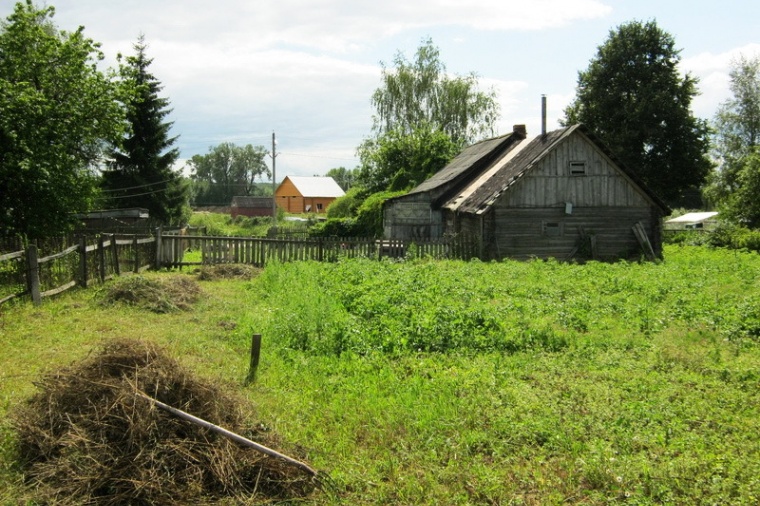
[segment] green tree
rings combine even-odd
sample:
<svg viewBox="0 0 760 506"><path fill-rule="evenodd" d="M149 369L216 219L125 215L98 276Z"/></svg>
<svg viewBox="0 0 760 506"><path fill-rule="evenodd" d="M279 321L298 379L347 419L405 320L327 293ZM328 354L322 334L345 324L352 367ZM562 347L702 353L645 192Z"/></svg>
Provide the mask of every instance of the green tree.
<svg viewBox="0 0 760 506"><path fill-rule="evenodd" d="M760 228L760 201L758 197L760 193L760 153L756 150L744 158L740 168L736 172L734 177L736 189L726 195L720 207L722 216L743 227L754 229Z"/></svg>
<svg viewBox="0 0 760 506"><path fill-rule="evenodd" d="M344 167L337 167L329 170L325 175L325 176L333 178L336 182L344 191L348 191L354 185L357 180L359 172L359 168L351 169L347 169Z"/></svg>
<svg viewBox="0 0 760 506"><path fill-rule="evenodd" d="M195 199L195 204L218 205L229 205L233 196L252 195L257 191L256 179L261 179L262 175L269 177L271 173L265 161L268 151L262 146L253 146L249 144L243 147L227 142L209 149L208 153L204 155L194 155L188 163L191 170L191 178L196 182L198 189Z"/></svg>
<svg viewBox="0 0 760 506"><path fill-rule="evenodd" d="M13 12L0 26L0 234L20 234L32 239L59 234L73 227L73 213L89 211L97 194L96 164L100 161L106 143L116 141L124 130L124 113L120 100L120 89L116 77L99 71L96 64L104 58L98 44L84 36L82 27L73 32L59 31L52 21L54 7L37 8L28 0L16 3Z"/></svg>
<svg viewBox="0 0 760 506"><path fill-rule="evenodd" d="M418 49L414 61L410 62L400 53L396 54L393 68L382 67L382 84L372 95L372 103L376 110L373 127L374 137L365 140L358 149L361 162L359 182L370 193L381 191L406 189L419 183L442 168L464 145L494 133L494 126L498 116L498 107L493 90L485 92L479 90L477 76L473 74L452 77L447 74L437 47L427 38Z"/></svg>
<svg viewBox="0 0 760 506"><path fill-rule="evenodd" d="M352 187L347 190L344 196L339 197L332 202L328 207L326 213L328 219L335 218L348 218L354 216L362 200L364 189L360 187Z"/></svg>
<svg viewBox="0 0 760 506"><path fill-rule="evenodd" d="M172 169L179 156L179 149L172 147L178 138L168 136L173 122L165 121L170 112L168 99L158 96L163 86L148 69L153 60L147 57L144 36L140 35L134 47L135 55L126 58L126 64L121 66L121 74L125 87L129 92L126 107L130 130L118 147L112 150L110 166L103 171L101 184L107 207L124 208L140 207L148 209L151 219L157 223L178 225L189 219L188 189L179 171Z"/></svg>
<svg viewBox="0 0 760 506"><path fill-rule="evenodd" d="M433 129L429 124L422 124L418 128L408 131L400 128L389 131L373 139L368 139L359 149L361 164L359 183L366 188L368 193L373 193L386 190L395 191L409 189L419 184L445 166L458 152L460 146L441 130Z"/></svg>
<svg viewBox="0 0 760 506"><path fill-rule="evenodd" d="M697 94L697 80L688 74L681 75L678 69L681 54L675 47L674 38L651 21L644 23L636 21L622 25L611 31L605 43L599 47L587 70L579 72L576 98L565 111L565 125L583 123L601 138L617 156L653 190L668 201L676 201L685 191L699 188L711 168L711 163L707 156L709 148L709 130L706 122L693 116L690 110L691 101Z"/></svg>
<svg viewBox="0 0 760 506"><path fill-rule="evenodd" d="M439 49L433 45L431 38L423 41L416 53L415 60L411 63L400 51L394 59L394 67L388 68L382 63L382 85L373 94L372 103L378 113L374 118L374 131L379 135L391 132L410 133L427 124L434 130L442 130L460 147L486 136L493 135L495 123L499 116L495 90L478 91L478 80L475 74L451 77L447 75L445 66L440 59Z"/></svg>
<svg viewBox="0 0 760 506"><path fill-rule="evenodd" d="M760 57L747 58L743 56L732 63L730 88L732 96L719 106L713 123L715 155L720 165L710 174L710 182L704 191L708 200L719 205L727 204L732 194L738 190L743 179L740 175L750 157L757 149L760 138Z"/></svg>

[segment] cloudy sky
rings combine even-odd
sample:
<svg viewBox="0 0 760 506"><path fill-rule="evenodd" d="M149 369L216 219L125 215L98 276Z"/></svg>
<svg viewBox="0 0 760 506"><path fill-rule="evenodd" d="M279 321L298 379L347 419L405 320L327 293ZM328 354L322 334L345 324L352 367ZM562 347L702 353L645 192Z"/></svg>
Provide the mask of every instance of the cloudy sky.
<svg viewBox="0 0 760 506"><path fill-rule="evenodd" d="M320 175L334 167L356 167L356 148L370 133L372 121L371 93L380 85L381 62L390 63L399 51L411 59L423 38L432 38L450 74L476 73L483 88L495 88L501 108L499 133L509 132L514 124L527 124L529 135L540 130L540 96L548 95L548 128L556 128L563 109L573 99L578 70L584 70L611 30L625 22L656 20L659 26L674 36L682 57L682 70L699 78L701 95L693 102L694 115L711 120L718 105L728 97L728 72L733 57L760 54L760 3L756 0L691 1L637 0L255 0L37 0L39 4L55 6L54 22L62 29L71 30L83 25L87 36L99 42L112 67L117 53L130 54L139 34L145 34L149 56L154 59L151 69L164 86L163 95L171 100L173 128L183 159L208 152L209 148L223 142L270 146L273 131L277 139L277 181L288 175ZM14 0L0 0L0 18L11 14Z"/></svg>

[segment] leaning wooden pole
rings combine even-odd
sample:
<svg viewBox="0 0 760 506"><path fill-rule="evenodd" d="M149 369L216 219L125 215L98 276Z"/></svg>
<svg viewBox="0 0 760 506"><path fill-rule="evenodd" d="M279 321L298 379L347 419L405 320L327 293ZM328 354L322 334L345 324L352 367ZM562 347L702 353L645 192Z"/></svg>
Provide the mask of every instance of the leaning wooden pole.
<svg viewBox="0 0 760 506"><path fill-rule="evenodd" d="M172 407L145 394L138 391L136 395L171 413L180 418L210 430L226 437L238 443L256 450L272 457L279 458L305 471L313 476L317 476L318 472L306 464L253 441L207 421L197 417L179 409Z"/></svg>

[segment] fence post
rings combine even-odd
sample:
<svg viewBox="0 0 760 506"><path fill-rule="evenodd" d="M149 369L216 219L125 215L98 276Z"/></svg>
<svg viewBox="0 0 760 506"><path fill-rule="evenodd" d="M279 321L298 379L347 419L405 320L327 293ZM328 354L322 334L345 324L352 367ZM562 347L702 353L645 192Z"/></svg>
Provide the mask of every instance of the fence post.
<svg viewBox="0 0 760 506"><path fill-rule="evenodd" d="M99 272L101 284L105 281L106 273L105 251L103 234L98 235L98 250Z"/></svg>
<svg viewBox="0 0 760 506"><path fill-rule="evenodd" d="M87 288L88 280L87 257L87 244L85 235L81 235L80 238L79 250L80 258L80 284L82 288Z"/></svg>
<svg viewBox="0 0 760 506"><path fill-rule="evenodd" d="M137 235L134 235L133 240L134 261L133 272L138 274L139 270L139 262L138 239Z"/></svg>
<svg viewBox="0 0 760 506"><path fill-rule="evenodd" d="M27 264L27 278L29 289L34 305L39 305L41 302L40 283L39 279L38 262L38 253L36 245L31 244L26 248Z"/></svg>
<svg viewBox="0 0 760 506"><path fill-rule="evenodd" d="M115 234L111 234L111 242L113 251L113 255L114 271L117 276L120 275L120 268L118 252L118 247L116 242L117 240Z"/></svg>
<svg viewBox="0 0 760 506"><path fill-rule="evenodd" d="M251 351L249 371L245 383L247 385L255 381L255 378L259 362L261 346L261 334L253 334L252 338L251 347Z"/></svg>
<svg viewBox="0 0 760 506"><path fill-rule="evenodd" d="M162 267L162 251L163 247L162 238L162 227L156 227L155 260L155 269L158 270Z"/></svg>

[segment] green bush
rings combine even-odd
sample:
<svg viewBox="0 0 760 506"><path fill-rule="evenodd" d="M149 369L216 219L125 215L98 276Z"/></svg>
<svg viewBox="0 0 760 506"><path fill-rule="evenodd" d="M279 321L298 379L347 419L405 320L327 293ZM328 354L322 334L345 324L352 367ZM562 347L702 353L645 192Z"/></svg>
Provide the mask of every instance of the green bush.
<svg viewBox="0 0 760 506"><path fill-rule="evenodd" d="M750 251L760 251L760 230L753 230L740 226L728 224L721 224L718 228L711 233L709 239L709 244L714 246L735 249L742 249Z"/></svg>
<svg viewBox="0 0 760 506"><path fill-rule="evenodd" d="M388 199L405 194L405 190L396 192L388 191L371 194L359 207L356 214L355 235L366 237L381 237L383 234L383 205Z"/></svg>
<svg viewBox="0 0 760 506"><path fill-rule="evenodd" d="M329 218L328 220L316 224L308 230L311 237L350 237L355 236L355 218Z"/></svg>
<svg viewBox="0 0 760 506"><path fill-rule="evenodd" d="M353 217L362 201L361 196L362 189L358 187L355 187L348 190L344 196L338 198L329 205L327 209L327 219L342 218L348 218Z"/></svg>

